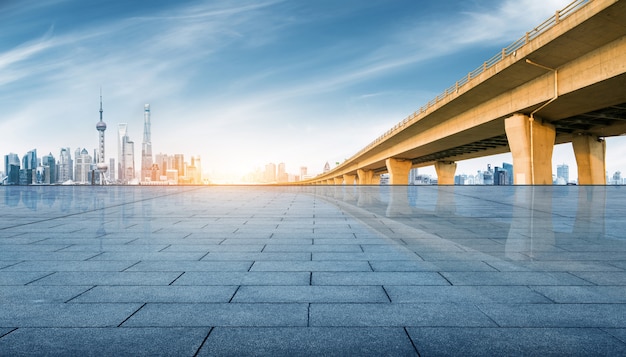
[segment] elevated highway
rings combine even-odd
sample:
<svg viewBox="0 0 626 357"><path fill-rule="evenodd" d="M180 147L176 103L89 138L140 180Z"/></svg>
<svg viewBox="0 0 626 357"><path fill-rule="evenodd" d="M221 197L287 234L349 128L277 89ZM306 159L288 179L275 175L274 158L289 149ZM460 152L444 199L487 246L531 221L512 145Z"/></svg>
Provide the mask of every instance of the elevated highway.
<svg viewBox="0 0 626 357"><path fill-rule="evenodd" d="M626 0L577 0L500 52L354 155L330 171L304 182L311 184L374 184L381 173L389 173L391 184L408 184L408 173L411 168L435 165L440 184L453 184L457 161L508 152L512 152L515 184L552 184L552 151L555 144L572 142L577 162L579 184L605 184L605 137L626 135Z"/></svg>

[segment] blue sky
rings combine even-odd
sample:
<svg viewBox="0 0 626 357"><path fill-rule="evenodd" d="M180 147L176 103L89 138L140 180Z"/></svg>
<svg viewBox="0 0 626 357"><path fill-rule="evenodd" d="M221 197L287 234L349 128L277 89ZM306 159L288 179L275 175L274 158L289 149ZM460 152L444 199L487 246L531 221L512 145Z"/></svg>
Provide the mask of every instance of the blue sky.
<svg viewBox="0 0 626 357"><path fill-rule="evenodd" d="M570 0L501 0L427 1L409 0L221 1L164 1L0 0L0 155L14 152L21 156L34 147L40 155L50 152L57 157L61 147L85 147L91 152L96 146L100 86L103 91L107 157L117 157L116 127L120 123L127 123L137 151L136 166L140 165L144 103L151 103L153 153L201 155L204 170L216 178L228 174L235 178L271 162L286 162L288 172L297 173L300 166L307 166L311 174L320 173L325 162L343 161L510 43L568 4ZM608 141L607 171L626 170L626 162L615 153L626 146L621 138ZM487 161L497 166L511 158L507 155L458 163L458 172L471 173L486 166ZM564 162L575 168L571 147L556 147L554 165Z"/></svg>

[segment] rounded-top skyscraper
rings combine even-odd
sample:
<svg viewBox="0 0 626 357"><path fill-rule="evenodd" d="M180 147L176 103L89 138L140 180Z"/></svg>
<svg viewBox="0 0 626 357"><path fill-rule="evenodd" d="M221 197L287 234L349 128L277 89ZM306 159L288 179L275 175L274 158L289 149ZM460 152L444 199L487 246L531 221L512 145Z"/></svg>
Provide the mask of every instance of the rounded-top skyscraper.
<svg viewBox="0 0 626 357"><path fill-rule="evenodd" d="M96 128L99 133L99 146L97 164L97 168L100 174L100 180L101 184L105 184L105 174L108 169L108 166L105 161L105 137L104 133L106 129L106 124L103 120L102 98L102 94L100 92L100 111L99 109L100 117L100 121L97 123Z"/></svg>

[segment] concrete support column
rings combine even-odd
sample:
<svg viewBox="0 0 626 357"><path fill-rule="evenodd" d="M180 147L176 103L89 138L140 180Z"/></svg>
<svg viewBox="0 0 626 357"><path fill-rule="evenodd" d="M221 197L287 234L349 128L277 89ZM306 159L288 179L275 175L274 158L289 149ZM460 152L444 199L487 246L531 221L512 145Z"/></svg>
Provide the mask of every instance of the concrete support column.
<svg viewBox="0 0 626 357"><path fill-rule="evenodd" d="M343 177L343 182L347 185L353 186L355 184L356 176L357 175L351 174L344 174Z"/></svg>
<svg viewBox="0 0 626 357"><path fill-rule="evenodd" d="M454 185L454 178L457 165L455 162L449 162L439 161L434 164L438 179L438 185Z"/></svg>
<svg viewBox="0 0 626 357"><path fill-rule="evenodd" d="M606 150L606 142L595 137L589 136L575 136L572 141L575 156L578 168L578 184L585 185L606 185L606 164L605 160Z"/></svg>
<svg viewBox="0 0 626 357"><path fill-rule="evenodd" d="M332 180L334 180L333 184L336 185L342 185L343 183L343 177L336 177Z"/></svg>
<svg viewBox="0 0 626 357"><path fill-rule="evenodd" d="M334 185L334 180L332 179L327 179L326 182L327 185Z"/></svg>
<svg viewBox="0 0 626 357"><path fill-rule="evenodd" d="M412 164L411 160L401 160L393 158L387 158L386 161L386 166L389 173L389 185L408 185L408 177Z"/></svg>
<svg viewBox="0 0 626 357"><path fill-rule="evenodd" d="M380 174L376 174L378 175L373 175L372 178L371 184L374 185L380 185L380 181L381 179Z"/></svg>
<svg viewBox="0 0 626 357"><path fill-rule="evenodd" d="M357 184L362 185L370 185L374 182L372 182L373 176L373 171L369 170L358 169L357 172L358 180Z"/></svg>
<svg viewBox="0 0 626 357"><path fill-rule="evenodd" d="M536 121L523 114L516 114L511 117L505 119L505 129L510 149L513 157L514 175L514 184L519 185L552 185L552 156L556 133L554 126Z"/></svg>

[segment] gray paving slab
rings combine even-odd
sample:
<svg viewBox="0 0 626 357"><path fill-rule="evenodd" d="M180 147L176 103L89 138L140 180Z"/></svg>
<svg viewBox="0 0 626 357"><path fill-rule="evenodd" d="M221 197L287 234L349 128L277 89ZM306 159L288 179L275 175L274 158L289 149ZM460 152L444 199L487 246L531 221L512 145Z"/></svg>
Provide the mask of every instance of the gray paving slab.
<svg viewBox="0 0 626 357"><path fill-rule="evenodd" d="M237 290L238 286L187 286L180 285L176 286L97 286L71 300L71 303L129 303L133 302L142 303L154 302L163 303L182 303L229 302Z"/></svg>
<svg viewBox="0 0 626 357"><path fill-rule="evenodd" d="M393 303L450 303L467 304L490 303L551 303L554 301L541 294L541 290L535 291L525 286L412 286L407 284L401 285L396 285L384 284L385 289Z"/></svg>
<svg viewBox="0 0 626 357"><path fill-rule="evenodd" d="M449 282L436 272L313 272L311 281L313 285L387 285L385 286L398 285L408 286L415 285L449 285Z"/></svg>
<svg viewBox="0 0 626 357"><path fill-rule="evenodd" d="M2 270L3 271L23 272L38 271L50 272L71 271L85 272L88 271L121 271L126 269L137 263L137 261L97 261L91 260L89 261L22 261L21 263L10 266Z"/></svg>
<svg viewBox="0 0 626 357"><path fill-rule="evenodd" d="M16 285L24 285L38 280L52 274L51 272L26 272L10 271L0 270L0 286L9 285L7 286Z"/></svg>
<svg viewBox="0 0 626 357"><path fill-rule="evenodd" d="M342 303L347 302L358 303L389 302L389 299L381 286L291 286L284 285L280 286L243 286L238 289L231 302L237 303L241 302L248 303L263 303L267 302L280 303L301 302L308 303L321 302Z"/></svg>
<svg viewBox="0 0 626 357"><path fill-rule="evenodd" d="M417 255L409 251L402 252L380 253L367 253L363 252L357 253L313 253L312 260L321 261L391 261L422 260Z"/></svg>
<svg viewBox="0 0 626 357"><path fill-rule="evenodd" d="M254 304L242 303L233 304L229 303L198 303L194 304L172 303L167 304L149 303L123 323L123 327L165 327L169 326L188 327L203 327L218 326L241 327L298 327L307 326L308 320L308 304L296 303L258 303Z"/></svg>
<svg viewBox="0 0 626 357"><path fill-rule="evenodd" d="M375 326L379 327L434 326L450 326L493 327L497 325L491 319L474 306L443 303L397 304L379 303L381 304L311 304L310 311L310 326L343 327L353 326L358 327L370 327Z"/></svg>
<svg viewBox="0 0 626 357"><path fill-rule="evenodd" d="M371 261L370 263L374 271L388 271L392 272L405 271L425 271L458 272L493 272L497 269L482 261L441 261L431 262L415 260L411 260L409 261Z"/></svg>
<svg viewBox="0 0 626 357"><path fill-rule="evenodd" d="M609 304L614 303L626 304L626 286L541 286L532 286L531 288L557 303L605 303Z"/></svg>
<svg viewBox="0 0 626 357"><path fill-rule="evenodd" d="M591 283L599 285L626 285L626 271L612 272L613 271L605 272L591 272L573 272L574 275Z"/></svg>
<svg viewBox="0 0 626 357"><path fill-rule="evenodd" d="M442 275L453 285L592 285L587 281L579 278L569 273L559 272L443 272Z"/></svg>
<svg viewBox="0 0 626 357"><path fill-rule="evenodd" d="M35 304L46 303L63 303L75 297L92 288L92 286L62 286L52 289L46 286L37 286L12 285L8 286L0 286L0 301L3 303L26 303L26 302Z"/></svg>
<svg viewBox="0 0 626 357"><path fill-rule="evenodd" d="M167 285L175 281L181 274L180 272L144 272L140 271L136 272L128 271L121 272L103 271L86 272L76 271L70 271L66 272L58 272L49 274L31 283L33 285L61 286L80 285L135 285L139 286L150 285Z"/></svg>
<svg viewBox="0 0 626 357"><path fill-rule="evenodd" d="M311 253L281 252L268 252L264 251L262 252L256 252L252 253L242 252L229 252L209 253L202 257L201 261L311 261Z"/></svg>
<svg viewBox="0 0 626 357"><path fill-rule="evenodd" d="M178 278L172 285L263 285L270 285L274 286L283 285L309 285L311 278L309 272L234 272L230 271L226 272L222 271L216 272L206 272L188 271Z"/></svg>
<svg viewBox="0 0 626 357"><path fill-rule="evenodd" d="M3 312L0 315L0 326L13 327L115 327L122 323L142 306L142 304L83 304L49 303L44 304L34 303L23 302L14 304L4 303L0 303L0 308Z"/></svg>
<svg viewBox="0 0 626 357"><path fill-rule="evenodd" d="M126 271L131 272L169 272L210 271L249 271L254 261L171 261L161 261L155 260L153 261L142 261L128 268Z"/></svg>
<svg viewBox="0 0 626 357"><path fill-rule="evenodd" d="M271 243L267 244L263 250L265 252L309 252L307 253L316 252L360 252L358 253L364 252L358 244L313 244L309 245L297 244L275 244Z"/></svg>
<svg viewBox="0 0 626 357"><path fill-rule="evenodd" d="M193 356L198 350L209 333L210 328L21 328L0 339L0 355L13 356L35 356L39 355L56 356Z"/></svg>
<svg viewBox="0 0 626 357"><path fill-rule="evenodd" d="M250 355L263 356L417 356L416 352L403 328L346 328L324 327L262 328L239 328L217 327L211 333L197 356L235 355L240 356Z"/></svg>
<svg viewBox="0 0 626 357"><path fill-rule="evenodd" d="M613 303L609 304L602 304L491 304L487 305L483 304L477 305L481 310L500 326L505 327L552 327L585 328L601 327L612 328L626 328L626 321L621 317L626 316L626 304Z"/></svg>
<svg viewBox="0 0 626 357"><path fill-rule="evenodd" d="M600 330L591 328L584 329L576 328L447 328L411 327L407 330L421 356L445 356L450 355L467 356L600 356L623 355L626 351L626 345Z"/></svg>
<svg viewBox="0 0 626 357"><path fill-rule="evenodd" d="M310 272L317 271L373 271L367 261L302 261L282 262L278 261L274 262L266 261L259 261L254 263L250 269L250 271L306 271Z"/></svg>

